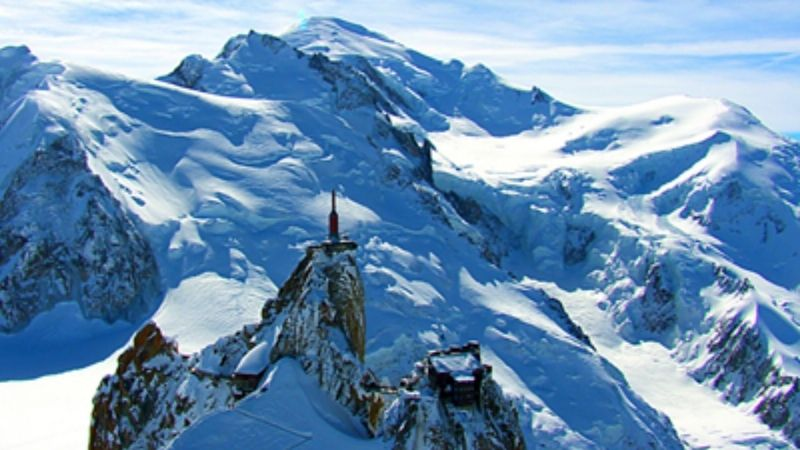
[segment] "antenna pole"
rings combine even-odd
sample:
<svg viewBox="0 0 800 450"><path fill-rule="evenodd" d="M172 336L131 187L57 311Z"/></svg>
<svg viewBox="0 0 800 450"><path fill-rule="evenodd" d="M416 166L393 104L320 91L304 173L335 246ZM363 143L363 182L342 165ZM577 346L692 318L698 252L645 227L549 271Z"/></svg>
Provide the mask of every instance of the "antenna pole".
<svg viewBox="0 0 800 450"><path fill-rule="evenodd" d="M331 190L331 211L329 215L329 240L332 242L339 242L339 232L338 215L336 211L336 194L335 190Z"/></svg>

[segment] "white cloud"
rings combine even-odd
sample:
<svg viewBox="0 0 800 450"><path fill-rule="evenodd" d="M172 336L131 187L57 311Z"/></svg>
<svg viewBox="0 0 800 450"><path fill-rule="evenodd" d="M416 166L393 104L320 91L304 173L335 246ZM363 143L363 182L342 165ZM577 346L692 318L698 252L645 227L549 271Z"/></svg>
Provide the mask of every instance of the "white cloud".
<svg viewBox="0 0 800 450"><path fill-rule="evenodd" d="M687 57L744 56L786 54L795 57L800 53L800 37L792 38L763 38L720 41L713 40L675 43L642 43L587 45L549 43L530 41L517 41L503 37L477 32L453 32L415 28L410 30L397 29L391 36L406 35L406 39L399 39L407 46L417 49L427 49L430 53L444 56L457 54L468 60L478 59L482 61L496 60L500 64L510 64L552 60L569 60L579 58L602 56L678 56Z"/></svg>
<svg viewBox="0 0 800 450"><path fill-rule="evenodd" d="M0 45L26 44L42 59L59 59L71 62L124 73L136 77L151 78L168 72L184 57L191 53L200 53L209 57L215 56L229 38L253 28L273 31L286 28L296 19L291 4L301 2L281 2L282 7L272 7L253 10L237 4L246 2L217 2L205 3L187 0L165 2L124 0L113 2L90 0L31 0L24 3L3 0L0 4Z"/></svg>

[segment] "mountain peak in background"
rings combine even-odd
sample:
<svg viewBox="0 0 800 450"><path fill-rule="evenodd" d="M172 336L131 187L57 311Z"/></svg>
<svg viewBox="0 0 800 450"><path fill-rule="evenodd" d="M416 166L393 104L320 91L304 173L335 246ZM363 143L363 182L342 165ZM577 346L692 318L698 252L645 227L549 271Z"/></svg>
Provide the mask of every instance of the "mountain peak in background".
<svg viewBox="0 0 800 450"><path fill-rule="evenodd" d="M345 38L349 38L356 41L377 41L398 46L396 42L384 35L368 29L361 25L338 18L332 17L312 17L302 21L289 32L283 36L289 40L288 36L296 36L298 40L300 36L304 35L311 40L324 40L330 42L337 42L336 37Z"/></svg>
<svg viewBox="0 0 800 450"><path fill-rule="evenodd" d="M98 443L149 442L162 447L187 448L210 437L286 446L325 435L356 447L381 448L386 443L371 435L395 436L403 449L415 444L399 418L418 413L413 423L432 425L418 439L463 426L465 416L482 421L483 411L436 416L440 399L425 394L359 392L363 374L377 386L398 387L416 373L430 351L480 341L480 362L491 365L496 405L511 422L489 433L489 441L561 448L789 447L798 444L800 308L797 265L800 254L800 145L769 130L744 108L721 100L673 96L621 108L578 108L562 103L537 86L525 91L508 86L486 66L438 61L353 23L317 17L280 37L252 32L231 38L214 60L192 54L158 81L133 80L67 64L40 63L24 48L0 49L0 137L0 240L0 324L27 314L0 337L2 398L38 403L46 414L29 423L60 423L64 412L85 409L102 373L116 372L95 395L97 411L123 404L139 414L135 422L95 420ZM336 190L341 231L360 244L338 262L357 269L366 328L326 329L317 325L358 321L324 321L335 267L304 250L325 238L331 188ZM214 377L255 361L275 364L250 381L267 392L215 385ZM66 381L82 386L85 397L59 405L45 395L24 395ZM88 411L70 427L75 446L84 446ZM259 425L267 414L293 421L289 431ZM335 361L353 362L347 376L328 370ZM147 387L140 396L122 393L128 382ZM22 423L15 444L38 435ZM0 411L3 423L20 423L26 416ZM288 291L309 308L287 306ZM96 313L93 298L116 314ZM283 336L282 352L265 353ZM388 406L376 421L378 397ZM57 438L37 446L64 446ZM258 334L277 323L281 330ZM331 359L332 348L347 351Z"/></svg>

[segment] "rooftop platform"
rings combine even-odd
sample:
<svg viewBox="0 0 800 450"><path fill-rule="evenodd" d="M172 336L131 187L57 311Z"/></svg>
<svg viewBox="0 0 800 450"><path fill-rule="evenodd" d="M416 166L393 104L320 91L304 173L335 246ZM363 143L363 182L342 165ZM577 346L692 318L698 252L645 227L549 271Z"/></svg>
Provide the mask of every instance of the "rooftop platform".
<svg viewBox="0 0 800 450"><path fill-rule="evenodd" d="M340 252L356 250L358 246L357 242L347 239L342 239L344 240L334 241L326 240L319 244L311 245L307 247L307 253L312 253L319 250L324 251L327 255L331 255L335 253L340 253Z"/></svg>

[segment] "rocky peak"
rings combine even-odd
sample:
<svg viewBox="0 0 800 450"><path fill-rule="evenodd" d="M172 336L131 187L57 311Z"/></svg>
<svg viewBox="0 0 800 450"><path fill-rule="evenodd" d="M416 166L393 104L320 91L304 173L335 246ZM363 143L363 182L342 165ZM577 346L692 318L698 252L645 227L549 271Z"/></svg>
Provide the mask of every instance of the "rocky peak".
<svg viewBox="0 0 800 450"><path fill-rule="evenodd" d="M228 59L233 58L238 50L245 46L250 46L263 47L270 50L274 55L286 49L290 49L287 43L279 38L266 34L262 34L251 30L245 35L240 35L231 39L226 43L218 57L222 59Z"/></svg>
<svg viewBox="0 0 800 450"><path fill-rule="evenodd" d="M144 326L134 337L133 345L120 355L116 372L103 380L93 401L94 405L90 441L90 449L108 449L127 448L138 442L160 442L175 424L175 417L172 411L164 413L162 408L168 396L169 384L164 381L176 376L186 368L188 358L179 354L175 343L165 338L155 324L150 323Z"/></svg>
<svg viewBox="0 0 800 450"><path fill-rule="evenodd" d="M281 289L276 299L268 301L262 312L265 324L274 324L281 318L283 323L274 341L270 357L272 363L284 357L292 357L298 360L305 371L319 381L320 387L361 420L368 434L373 435L377 432L383 404L382 396L367 391L361 382L368 374L363 366L365 343L366 321L364 307L364 289L355 259L356 243L348 241L333 243L329 242L307 248L307 254Z"/></svg>
<svg viewBox="0 0 800 450"><path fill-rule="evenodd" d="M325 243L321 245L309 247L304 258L280 290L277 298L267 302L262 312L262 316L267 323L273 323L278 316L285 313L288 322L277 339L272 357L273 361L285 356L297 356L305 354L308 349L295 339L302 337L297 334L306 331L290 327L294 325L308 327L314 325L321 325L318 330L323 335L315 336L324 339L331 333L340 333L344 336L347 346L340 350L352 352L359 361L363 361L365 349L365 333L364 290L355 258L356 243L347 241L338 243ZM299 324L297 320L306 315L302 310L309 307L317 309L319 324Z"/></svg>
<svg viewBox="0 0 800 450"><path fill-rule="evenodd" d="M194 54L188 56L182 60L176 68L168 75L161 79L186 88L200 90L199 83L203 76L205 71L208 70L212 63L200 55Z"/></svg>
<svg viewBox="0 0 800 450"><path fill-rule="evenodd" d="M90 441L90 449L153 448L165 448L169 442L201 418L215 411L232 407L255 388L252 384L233 376L233 367L256 345L258 326L249 326L233 335L221 338L214 344L193 355L180 354L176 343L163 335L157 325L149 323L136 334L130 347L120 355L116 372L103 379L94 397Z"/></svg>
<svg viewBox="0 0 800 450"><path fill-rule="evenodd" d="M124 373L133 365L137 370L141 370L147 362L159 355L161 355L171 358L179 355L176 343L166 338L162 335L160 329L152 322L147 324L135 335L132 346L119 357L116 374L120 375Z"/></svg>
<svg viewBox="0 0 800 450"><path fill-rule="evenodd" d="M380 425L384 402L379 394L366 391L362 381L371 377L363 366L365 346L364 291L355 258L356 243L345 241L312 246L275 298L265 303L262 322L247 326L235 334L221 338L214 344L193 355L181 355L175 344L163 336L155 324L147 324L134 338L132 346L121 355L116 373L104 379L94 399L92 448L101 449L141 446L149 448L163 447L199 419L221 409L233 407L256 390L270 367L282 358L294 358L331 398L346 408L362 422L365 434L374 436ZM268 348L269 359L259 357Z"/></svg>

